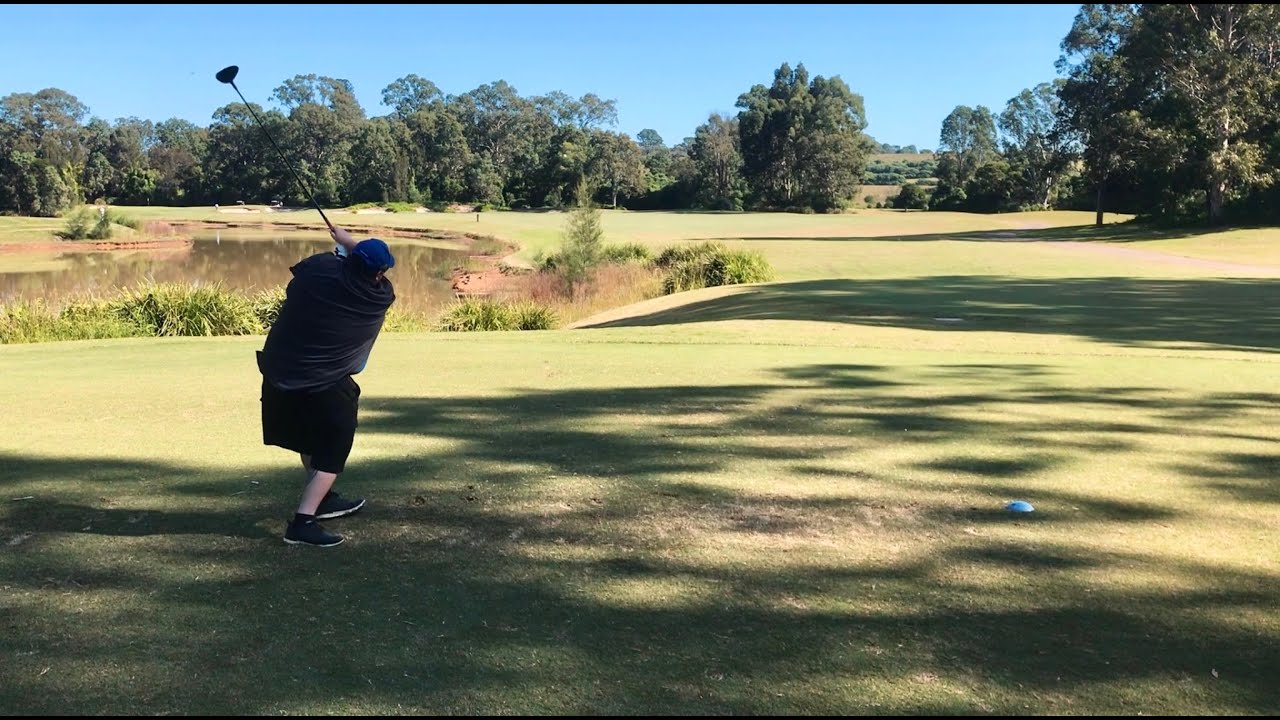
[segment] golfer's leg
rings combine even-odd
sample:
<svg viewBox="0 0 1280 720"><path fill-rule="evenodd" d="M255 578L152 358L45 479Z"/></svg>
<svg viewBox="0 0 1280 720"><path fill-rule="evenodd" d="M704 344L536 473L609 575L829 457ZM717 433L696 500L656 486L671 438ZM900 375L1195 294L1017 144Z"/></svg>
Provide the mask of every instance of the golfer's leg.
<svg viewBox="0 0 1280 720"><path fill-rule="evenodd" d="M311 456L307 454L300 454L302 465L303 465L306 478L304 482L304 487L313 479L315 472L311 465Z"/></svg>
<svg viewBox="0 0 1280 720"><path fill-rule="evenodd" d="M319 506L331 488L337 478L337 474L314 470L312 477L305 488L297 512L303 515L314 516L317 512Z"/></svg>

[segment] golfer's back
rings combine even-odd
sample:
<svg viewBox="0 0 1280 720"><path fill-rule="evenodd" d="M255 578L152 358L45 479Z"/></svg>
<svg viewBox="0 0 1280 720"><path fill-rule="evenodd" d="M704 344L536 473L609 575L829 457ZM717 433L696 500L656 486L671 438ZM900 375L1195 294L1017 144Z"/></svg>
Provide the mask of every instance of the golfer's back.
<svg viewBox="0 0 1280 720"><path fill-rule="evenodd" d="M282 390L319 390L360 371L382 327L385 315L395 298L391 282L384 277L376 283L355 264L329 252L308 257L291 268L293 276L286 289L286 298L258 356L259 368L269 383Z"/></svg>

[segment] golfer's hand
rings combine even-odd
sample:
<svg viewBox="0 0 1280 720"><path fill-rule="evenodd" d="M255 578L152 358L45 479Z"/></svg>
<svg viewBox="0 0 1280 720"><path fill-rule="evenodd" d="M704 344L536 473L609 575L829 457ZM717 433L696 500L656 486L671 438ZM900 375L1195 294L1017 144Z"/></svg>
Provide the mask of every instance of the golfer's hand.
<svg viewBox="0 0 1280 720"><path fill-rule="evenodd" d="M331 235L336 242L348 251L351 251L357 243L353 236L347 231L341 228L335 227L331 229Z"/></svg>

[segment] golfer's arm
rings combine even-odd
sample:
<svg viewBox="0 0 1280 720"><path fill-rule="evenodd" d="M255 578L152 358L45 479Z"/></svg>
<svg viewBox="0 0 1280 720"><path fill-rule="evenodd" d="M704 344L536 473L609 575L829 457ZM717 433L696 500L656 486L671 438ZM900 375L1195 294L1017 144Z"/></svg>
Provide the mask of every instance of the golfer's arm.
<svg viewBox="0 0 1280 720"><path fill-rule="evenodd" d="M357 242L350 233L343 229L335 226L331 231L331 235L338 244L349 254L356 245Z"/></svg>

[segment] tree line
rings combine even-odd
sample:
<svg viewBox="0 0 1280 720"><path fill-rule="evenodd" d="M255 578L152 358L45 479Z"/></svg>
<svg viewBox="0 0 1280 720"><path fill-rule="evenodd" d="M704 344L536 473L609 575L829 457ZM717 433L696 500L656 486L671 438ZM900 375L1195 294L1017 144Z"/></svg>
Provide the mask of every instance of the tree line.
<svg viewBox="0 0 1280 720"><path fill-rule="evenodd" d="M428 79L406 75L381 90L386 115L369 116L345 79L303 74L286 80L271 94L276 107L256 109L323 204L339 206L368 202L469 203L516 209L571 206L579 185L598 203L635 209L673 209L837 211L852 206L862 183L902 183L896 207L983 212L1062 208L1119 212L1180 222L1275 219L1280 198L1280 114L1273 112L1280 88L1280 10L1268 5L1085 4L1061 42L1057 77L1016 94L999 114L983 106L959 106L943 120L937 152L926 159L871 162L873 154L914 152L870 139L863 99L838 77L810 76L804 65L778 67L770 84L756 84L738 96L735 114L713 114L688 137L671 146L652 129L631 137L617 131L616 103L595 94L523 96L501 79L459 95L446 95ZM241 102L219 107L206 128L183 120L100 119L64 90L49 89L0 97L0 212L53 216L75 203L103 199L123 204L304 203L305 199Z"/></svg>
<svg viewBox="0 0 1280 720"><path fill-rule="evenodd" d="M509 209L572 205L577 186L585 184L596 202L642 208L841 208L856 194L870 151L880 148L866 136L862 100L839 78L810 77L803 67L781 66L771 86L757 85L741 96L736 117L713 115L690 137L671 147L653 130L643 130L634 138L616 131L616 102L590 93L576 99L560 91L530 98L500 79L460 95L445 95L432 81L412 74L398 79L381 91L388 114L371 117L356 99L351 82L329 76L299 75L284 81L271 95L277 107L252 106L322 204L340 206L368 202L471 202ZM53 216L77 203L102 199L122 204L188 205L238 202L302 204L307 200L242 102L218 107L206 128L178 118L157 122L131 117L109 122L89 115L89 109L70 93L53 88L0 97L0 212Z"/></svg>
<svg viewBox="0 0 1280 720"><path fill-rule="evenodd" d="M1062 76L1016 95L998 117L985 107L957 107L942 123L937 171L938 186L931 196L904 188L901 200L934 208L985 212L1050 207L1096 210L1099 224L1104 211L1129 213L1171 223L1274 221L1280 217L1280 115L1274 111L1280 98L1280 8L1258 4L1084 4L1062 42L1056 68Z"/></svg>

